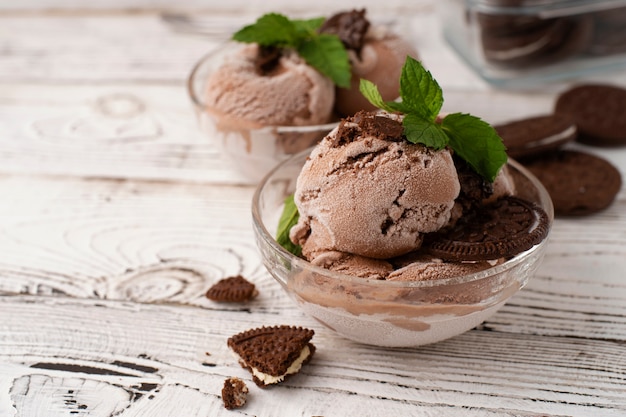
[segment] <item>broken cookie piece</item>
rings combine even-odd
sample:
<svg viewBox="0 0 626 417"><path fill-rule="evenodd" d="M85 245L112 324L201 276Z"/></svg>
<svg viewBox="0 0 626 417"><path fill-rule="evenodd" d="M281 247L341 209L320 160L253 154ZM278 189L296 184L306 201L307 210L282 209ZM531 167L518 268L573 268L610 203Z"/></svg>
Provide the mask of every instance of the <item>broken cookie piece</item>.
<svg viewBox="0 0 626 417"><path fill-rule="evenodd" d="M230 377L225 380L222 390L222 398L225 408L230 410L243 407L247 400L247 395L249 391L244 381L236 377Z"/></svg>
<svg viewBox="0 0 626 417"><path fill-rule="evenodd" d="M242 275L238 275L218 280L206 293L206 297L217 302L241 302L250 301L258 295L255 285L247 280Z"/></svg>
<svg viewBox="0 0 626 417"><path fill-rule="evenodd" d="M303 365L309 362L315 351L315 347L310 341L314 335L314 331L300 327L281 325L282 326L264 327L248 330L233 336L227 340L228 346L235 355L241 366L250 371L254 381L259 387L263 387L282 382L286 376L298 373Z"/></svg>

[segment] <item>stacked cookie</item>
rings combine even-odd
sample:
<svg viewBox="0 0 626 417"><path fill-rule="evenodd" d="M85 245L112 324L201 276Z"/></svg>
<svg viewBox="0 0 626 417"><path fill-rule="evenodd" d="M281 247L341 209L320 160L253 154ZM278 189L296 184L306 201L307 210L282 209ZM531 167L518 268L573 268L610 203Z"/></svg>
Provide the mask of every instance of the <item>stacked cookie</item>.
<svg viewBox="0 0 626 417"><path fill-rule="evenodd" d="M596 10L592 7L582 8L580 13L540 13L540 11L551 11L546 2L531 0L487 0L485 11L476 13L476 21L480 31L480 36L484 57L487 62L501 67L516 68L532 67L558 62L574 56L590 56L619 54L626 51L626 7L620 7L609 10Z"/></svg>
<svg viewBox="0 0 626 417"><path fill-rule="evenodd" d="M563 145L575 141L594 146L626 146L626 89L615 86L595 84L587 84L573 87L562 93L558 97L552 114L528 118L494 126L502 138L508 150L509 156L519 161L541 181L548 191L554 203L555 216L581 216L593 214L606 208L613 202L622 185L621 175L618 169L602 157L580 150L575 150Z"/></svg>

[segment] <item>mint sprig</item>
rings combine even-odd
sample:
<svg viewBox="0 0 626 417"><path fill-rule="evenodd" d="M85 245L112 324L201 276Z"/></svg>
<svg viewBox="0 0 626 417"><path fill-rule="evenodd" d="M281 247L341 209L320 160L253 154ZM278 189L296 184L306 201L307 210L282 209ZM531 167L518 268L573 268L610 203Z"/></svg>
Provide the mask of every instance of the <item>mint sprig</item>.
<svg viewBox="0 0 626 417"><path fill-rule="evenodd" d="M294 201L294 195L290 195L285 199L283 211L279 220L276 237L276 241L284 248L296 256L300 256L302 251L301 246L293 243L289 237L290 229L299 221L299 213Z"/></svg>
<svg viewBox="0 0 626 417"><path fill-rule="evenodd" d="M494 181L500 169L507 161L506 149L501 139L493 127L479 118L468 114L458 113L449 114L440 123L436 121L443 105L442 89L429 72L416 60L407 56L400 79L400 102L383 100L376 86L370 81L362 79L360 83L360 91L373 105L385 111L405 113L403 121L404 134L409 142L422 144L438 150L448 146L471 166L477 173L490 182Z"/></svg>
<svg viewBox="0 0 626 417"><path fill-rule="evenodd" d="M337 35L325 34L317 32L325 20L323 17L304 20L296 19L292 20L281 14L275 13L269 13L262 16L253 24L243 27L232 36L233 40L246 43L257 43L262 46L272 46L282 48L293 48L310 65L329 78L339 87L349 88L351 76L349 57L345 47Z"/></svg>

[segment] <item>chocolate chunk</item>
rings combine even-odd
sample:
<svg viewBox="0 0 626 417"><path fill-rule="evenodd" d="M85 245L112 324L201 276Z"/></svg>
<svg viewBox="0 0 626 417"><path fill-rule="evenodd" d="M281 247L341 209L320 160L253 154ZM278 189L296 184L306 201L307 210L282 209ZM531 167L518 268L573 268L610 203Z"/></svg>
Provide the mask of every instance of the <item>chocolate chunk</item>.
<svg viewBox="0 0 626 417"><path fill-rule="evenodd" d="M316 348L310 342L314 334L313 330L292 326L280 325L282 326L264 327L248 330L233 336L227 340L228 347L238 356L241 366L253 373L253 379L256 384L261 387L281 382L287 376L299 372L300 366L310 361ZM303 358L303 353L308 355ZM295 368L290 369L295 364ZM262 380L264 376L268 378Z"/></svg>
<svg viewBox="0 0 626 417"><path fill-rule="evenodd" d="M332 147L339 147L358 139L359 137L370 136L383 140L399 142L405 139L403 135L404 128L401 122L392 118L378 115L373 112L361 111L352 116L345 119L340 122Z"/></svg>
<svg viewBox="0 0 626 417"><path fill-rule="evenodd" d="M560 148L563 144L567 143L575 139L577 135L577 129L572 117L566 114L551 114L546 115L530 117L493 126L502 139L509 156L515 159L521 158Z"/></svg>
<svg viewBox="0 0 626 417"><path fill-rule="evenodd" d="M348 120L358 124L361 131L361 136L371 136L383 140L398 141L405 140L403 135L404 129L401 121L388 117L377 115L373 112L360 111Z"/></svg>
<svg viewBox="0 0 626 417"><path fill-rule="evenodd" d="M625 115L626 103L626 89L616 86L600 84L583 84L571 88L559 95L555 105L555 113L568 115L572 117L578 128L578 140L591 145L608 146L626 144L626 119Z"/></svg>
<svg viewBox="0 0 626 417"><path fill-rule="evenodd" d="M580 216L592 214L607 208L613 201L620 189L622 182L620 172L609 162L603 158L579 151L564 150L524 162L524 165L541 181L548 191L554 204L555 214L559 216Z"/></svg>
<svg viewBox="0 0 626 417"><path fill-rule="evenodd" d="M263 75L268 75L272 73L277 67L281 56L281 49L273 46L260 46L256 58L255 63L255 67L258 74Z"/></svg>
<svg viewBox="0 0 626 417"><path fill-rule="evenodd" d="M247 395L249 391L244 381L236 377L230 377L225 380L222 390L222 400L225 408L230 410L243 407L247 400Z"/></svg>
<svg viewBox="0 0 626 417"><path fill-rule="evenodd" d="M483 201L488 198L494 193L493 184L485 179L472 168L472 167L464 160L454 153L453 158L460 184L460 191L459 195L455 201L463 209L463 213L473 210L482 205Z"/></svg>
<svg viewBox="0 0 626 417"><path fill-rule="evenodd" d="M206 297L214 301L221 302L242 302L249 301L258 295L255 285L240 275L222 279L213 285L206 293Z"/></svg>
<svg viewBox="0 0 626 417"><path fill-rule="evenodd" d="M365 35L370 25L369 21L365 16L366 11L363 9L361 10L353 10L346 12L337 13L326 20L320 28L320 32L337 35L346 48L359 52L363 45Z"/></svg>
<svg viewBox="0 0 626 417"><path fill-rule="evenodd" d="M373 115L375 116L369 117L363 118L359 124L362 130L364 135L373 136L383 140L400 141L404 139L403 134L403 127L400 122L387 117Z"/></svg>
<svg viewBox="0 0 626 417"><path fill-rule="evenodd" d="M530 202L511 196L503 197L464 216L451 228L441 233L434 233L427 236L424 245L426 252L445 260L454 261L472 261L489 260L513 256L531 248L542 241L547 236L549 229L549 220L547 214L538 206Z"/></svg>

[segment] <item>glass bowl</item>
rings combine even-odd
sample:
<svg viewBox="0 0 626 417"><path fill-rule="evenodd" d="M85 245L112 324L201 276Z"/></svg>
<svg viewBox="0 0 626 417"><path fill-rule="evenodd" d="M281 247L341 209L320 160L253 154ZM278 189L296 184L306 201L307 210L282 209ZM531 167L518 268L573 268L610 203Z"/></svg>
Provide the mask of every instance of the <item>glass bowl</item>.
<svg viewBox="0 0 626 417"><path fill-rule="evenodd" d="M297 126L276 126L252 127L239 123L236 128L220 126L219 120L209 111L204 99L207 81L211 73L221 65L226 55L241 46L232 42L228 42L207 54L196 63L187 79L187 91L193 105L201 131L214 143L227 163L236 171L242 175L244 183L256 184L273 168L280 162L301 151L310 147L319 141L339 123L335 122L317 125Z"/></svg>
<svg viewBox="0 0 626 417"><path fill-rule="evenodd" d="M294 192L297 177L310 151L307 150L280 164L266 176L258 186L251 202L255 237L265 267L303 311L325 326L348 339L367 344L389 347L408 347L434 343L462 333L480 324L491 316L532 277L543 257L548 239L500 264L470 275L416 282L399 282L353 277L315 266L287 251L277 243L274 237L285 199ZM538 180L518 163L510 159L508 168L515 182L518 196L537 203L547 212L551 227L553 220L553 205L548 193Z"/></svg>

